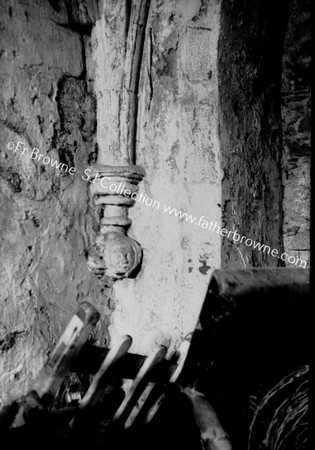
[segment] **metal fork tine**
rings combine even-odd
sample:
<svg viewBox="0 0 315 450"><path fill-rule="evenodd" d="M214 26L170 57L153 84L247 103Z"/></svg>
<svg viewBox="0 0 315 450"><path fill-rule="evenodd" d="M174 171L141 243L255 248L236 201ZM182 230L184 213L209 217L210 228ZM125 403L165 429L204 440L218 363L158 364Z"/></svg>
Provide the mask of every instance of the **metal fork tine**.
<svg viewBox="0 0 315 450"><path fill-rule="evenodd" d="M136 422L142 422L146 424L152 420L166 396L166 389L162 389L162 393L159 387L155 392L152 389L151 395L148 397L146 402L141 409L138 421ZM192 333L189 333L184 339L177 350L178 357L176 365L172 370L171 368L169 379L166 381L169 383L175 383L179 376L183 368L190 346L192 337Z"/></svg>
<svg viewBox="0 0 315 450"><path fill-rule="evenodd" d="M113 421L119 421L125 424L133 409L137 404L137 402L144 389L146 385L148 376L151 371L163 360L167 352L167 348L164 346L159 346L158 349L151 353L144 362L137 375L130 388L127 392L125 398L115 414Z"/></svg>
<svg viewBox="0 0 315 450"><path fill-rule="evenodd" d="M100 314L89 302L83 302L76 313L74 314L41 371L39 373L35 381L33 388L41 399L48 395L52 397L56 394L62 382L81 349L87 340L93 328L99 320Z"/></svg>
<svg viewBox="0 0 315 450"><path fill-rule="evenodd" d="M154 383L144 402L139 409L133 416L132 421L130 416L126 425L130 426L131 424L135 427L138 427L146 423L149 412L152 409L156 402L159 402L160 398L162 398L167 388L167 381L161 382L163 383L158 382Z"/></svg>
<svg viewBox="0 0 315 450"><path fill-rule="evenodd" d="M105 380L110 368L121 358L127 353L132 344L132 339L129 335L125 335L119 339L115 345L111 348L105 357L103 362L100 368L93 378L92 382L89 387L80 405L80 409L93 406L96 400L100 390L104 387L104 380Z"/></svg>

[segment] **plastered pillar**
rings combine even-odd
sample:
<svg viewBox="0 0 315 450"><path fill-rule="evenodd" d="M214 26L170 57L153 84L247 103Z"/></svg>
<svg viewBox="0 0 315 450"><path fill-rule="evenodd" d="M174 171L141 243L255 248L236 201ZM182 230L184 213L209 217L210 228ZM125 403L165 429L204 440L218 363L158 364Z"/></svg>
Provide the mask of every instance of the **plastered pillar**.
<svg viewBox="0 0 315 450"><path fill-rule="evenodd" d="M140 81L136 163L145 169L146 175L139 185L139 192L143 197L128 211L133 224L127 234L141 244L143 251L142 268L135 277L116 281L113 286L112 310L109 328L111 339L126 333L133 337L132 351L146 354L157 345L164 344L174 349L186 334L194 330L212 271L219 267L221 242L219 232L203 229L201 225L204 220L220 225L221 179L218 134L218 112L217 49L219 29L220 7L217 1L194 1L160 2L152 1L150 9L145 41ZM118 105L114 90L119 88L116 82L121 73L120 56L121 45L119 29L117 33L117 54L109 56L106 44L108 23L103 13L94 27L89 67L95 78L95 89L98 105L98 122L97 137L100 150L99 161L104 164L122 164L124 158L113 143L119 126L117 119ZM166 211L169 206L191 215L191 219L180 218ZM115 9L122 19L125 11L117 4ZM112 71L114 63L117 68L116 78Z"/></svg>

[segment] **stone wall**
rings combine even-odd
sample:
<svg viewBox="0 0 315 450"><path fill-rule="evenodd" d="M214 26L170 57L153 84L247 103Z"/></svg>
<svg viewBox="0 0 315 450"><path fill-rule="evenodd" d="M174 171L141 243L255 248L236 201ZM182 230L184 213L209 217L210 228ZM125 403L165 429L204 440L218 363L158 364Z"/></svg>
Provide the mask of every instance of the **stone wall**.
<svg viewBox="0 0 315 450"><path fill-rule="evenodd" d="M283 231L284 237L284 247L288 254L309 261L310 253L310 193L311 117L311 75L310 71L311 55L311 30L310 19L311 2L306 0L302 1L293 0L290 5L288 25L286 33L283 61L282 84L282 99L283 141L284 151L282 161L284 193L283 205L284 213Z"/></svg>
<svg viewBox="0 0 315 450"><path fill-rule="evenodd" d="M84 54L84 43L89 37L73 27L64 2L32 1L19 2L13 1L1 1L1 93L0 202L1 206L0 225L1 252L0 265L1 280L0 297L0 380L1 404L25 392L60 336L67 323L81 301L88 299L102 312L102 319L97 331L98 338L102 341L106 335L106 316L108 297L103 287L94 276L87 271L85 256L89 247L88 230L93 227L93 216L89 214L88 185L79 175L54 169L51 165L30 157L33 147L39 148L39 153L76 169L79 174L95 157L97 146L94 138L96 126L96 104L94 95L86 78ZM23 143L15 150L18 141Z"/></svg>
<svg viewBox="0 0 315 450"><path fill-rule="evenodd" d="M223 2L222 7L220 40L219 45L220 135L223 174L222 193L222 218L227 230L237 230L238 234L282 252L283 248L282 233L282 181L281 174L282 134L280 100L281 76L281 66L288 1L277 2L253 0L249 2ZM239 242L223 238L222 249L222 266L226 268L239 268L282 265L280 260L265 252Z"/></svg>
<svg viewBox="0 0 315 450"><path fill-rule="evenodd" d="M216 1L152 2L144 50L140 92L137 163L145 168L147 174L139 189L161 204L159 211L137 203L130 213L133 223L129 234L141 243L144 253L142 268L136 279L116 282L113 289L104 286L87 270L86 259L99 226L89 193L89 183L82 178L83 171L97 160L109 164L119 164L119 153L108 144L115 136L115 123L106 131L106 120L112 120L117 112L114 103L104 101L111 82L106 73L106 48L103 41L106 24L102 2L60 1L1 2L2 61L1 144L1 310L0 347L1 355L0 380L3 403L26 392L80 301L88 299L100 310L102 319L94 334L101 345L124 333L130 333L134 339L133 352L147 353L158 344L166 344L172 349L180 342L183 336L194 329L212 270L220 265L220 235L165 213L163 204L220 225L221 178L217 129L218 92L216 63L220 8ZM54 168L46 161L55 161L76 169L74 173ZM30 158L42 154L41 160Z"/></svg>
<svg viewBox="0 0 315 450"><path fill-rule="evenodd" d="M82 178L84 170L96 162L112 165L126 162L116 145L118 133L119 80L122 74L121 41L115 39L116 52L108 52L108 26L112 20L119 36L124 36L124 2L79 0L27 0L23 2L1 1L1 111L0 184L1 220L0 359L0 387L2 404L26 392L81 300L90 300L102 314L94 335L99 343L108 345L118 336L127 333L135 339L131 351L146 354L159 344L166 344L171 350L195 327L212 271L220 266L234 268L280 265L282 261L201 227L206 220L282 251L285 231L285 249L295 250L302 257L307 246L308 188L306 182L309 140L307 111L309 98L308 84L300 79L299 71L305 62L289 64L304 45L304 34L294 46L297 19L296 4L292 3L290 16L295 18L286 32L288 2L280 1L277 9L271 0L242 2L220 2L216 0L152 0L145 39L140 81L136 162L147 171L139 190L160 204L159 208L137 203L129 210L133 223L128 233L141 244L143 251L142 267L136 278L117 281L112 287L105 286L87 270L87 258L100 225L89 191L90 184ZM75 168L74 173L52 167L48 160ZM188 215L180 218L164 210L168 206ZM40 160L30 157L34 146L42 156ZM282 60L285 40L284 71L282 75ZM284 224L282 204L284 182ZM283 136L285 152L281 161ZM307 18L302 12L302 26Z"/></svg>

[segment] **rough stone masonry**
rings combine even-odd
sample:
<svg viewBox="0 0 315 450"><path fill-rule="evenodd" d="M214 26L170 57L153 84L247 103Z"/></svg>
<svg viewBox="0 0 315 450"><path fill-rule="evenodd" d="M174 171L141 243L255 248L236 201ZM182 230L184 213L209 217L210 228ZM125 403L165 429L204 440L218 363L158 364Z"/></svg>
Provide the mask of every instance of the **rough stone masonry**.
<svg viewBox="0 0 315 450"><path fill-rule="evenodd" d="M158 344L167 344L172 350L187 333L194 329L212 271L217 268L264 267L281 264L278 260L209 233L159 211L137 204L129 211L133 224L128 234L141 243L143 250L142 267L136 278L121 280L105 287L87 268L87 257L99 228L96 211L92 206L88 183L79 174L96 162L112 165L122 162L120 152L113 145L119 132L117 96L112 98L122 66L121 40L109 39L109 21L123 37L119 16L125 12L120 2L88 0L32 1L2 0L0 4L1 61L0 148L0 231L1 247L0 270L0 405L26 392L80 302L89 299L102 315L94 336L101 345L109 345L114 337L128 332L134 339L133 351L146 354ZM140 188L147 196L198 217L205 216L230 230L237 229L243 235L305 259L309 253L309 30L309 1L281 1L276 12L272 0L252 0L248 2L222 2L215 0L154 0L151 5L145 39L139 89L137 161L147 172ZM22 153L8 150L7 143L20 141L30 149L37 148L43 156L39 162ZM44 157L76 169L75 175L43 163ZM104 6L112 10L112 17L105 15Z"/></svg>

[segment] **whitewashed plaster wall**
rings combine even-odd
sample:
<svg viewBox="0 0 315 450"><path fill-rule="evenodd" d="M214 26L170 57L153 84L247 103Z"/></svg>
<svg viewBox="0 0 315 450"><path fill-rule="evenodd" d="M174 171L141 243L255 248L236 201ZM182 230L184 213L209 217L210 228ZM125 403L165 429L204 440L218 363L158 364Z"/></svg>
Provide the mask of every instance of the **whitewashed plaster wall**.
<svg viewBox="0 0 315 450"><path fill-rule="evenodd" d="M140 186L140 191L161 205L152 207L138 202L129 210L133 223L128 234L139 242L143 249L143 266L136 278L116 281L113 288L112 309L109 330L112 340L125 333L134 337L132 351L146 354L159 344L166 344L173 350L186 334L194 330L212 271L220 266L220 236L215 232L203 229L198 222L200 215L209 222L221 224L221 180L218 133L218 102L217 51L220 17L220 5L216 0L202 1L152 1L149 14L140 81L136 163L145 169L146 175ZM117 111L119 100L119 81L122 71L123 36L122 31L124 10L116 2L113 11L102 12L92 32L91 51L88 57L88 71L95 80L94 89L97 100L97 140L100 150L98 162L111 165L125 163L124 156L119 152ZM117 32L115 42L117 52L110 51L111 40L107 28L108 17L116 13ZM194 224L164 212L164 205L173 207L197 217Z"/></svg>

